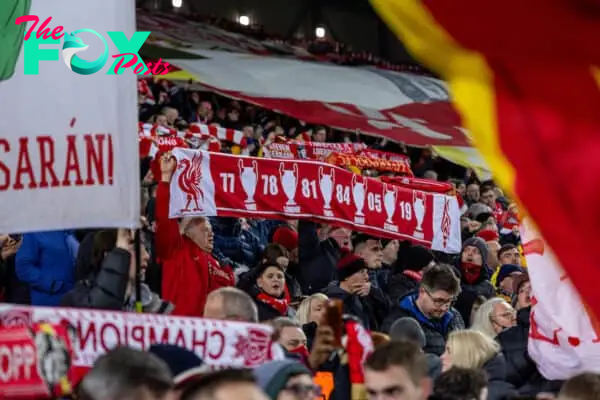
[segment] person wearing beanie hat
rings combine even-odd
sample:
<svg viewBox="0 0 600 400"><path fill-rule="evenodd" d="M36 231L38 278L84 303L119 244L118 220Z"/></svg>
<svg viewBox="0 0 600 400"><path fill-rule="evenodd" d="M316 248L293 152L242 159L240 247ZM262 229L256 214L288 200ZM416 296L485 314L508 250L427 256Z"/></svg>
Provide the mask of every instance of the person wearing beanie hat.
<svg viewBox="0 0 600 400"><path fill-rule="evenodd" d="M435 259L431 250L419 245L412 245L409 241L405 241L400 244L398 252L398 259L393 265L386 292L393 304L397 304L399 300L408 294L417 291L422 276L421 271L426 267L435 263Z"/></svg>
<svg viewBox="0 0 600 400"><path fill-rule="evenodd" d="M310 370L305 366L296 360L280 360L272 361L262 364L253 370L258 385L271 400L311 400L320 397L320 388L313 383L312 374Z"/></svg>
<svg viewBox="0 0 600 400"><path fill-rule="evenodd" d="M367 330L376 330L383 320L386 315L390 305L389 301L382 291L370 283L365 260L354 254L346 252L342 256L337 265L337 275L338 281L331 284L323 291L329 298L342 300L344 307L344 313L352 315L358 318Z"/></svg>
<svg viewBox="0 0 600 400"><path fill-rule="evenodd" d="M297 251L298 245L298 233L292 228L288 226L282 226L277 228L273 234L272 242L280 245L287 249L291 253Z"/></svg>
<svg viewBox="0 0 600 400"><path fill-rule="evenodd" d="M500 267L498 273L496 283L497 281L496 288L497 296L502 298L510 303L512 299L514 288L514 278L524 274L525 272L523 268L517 265L509 264L505 264Z"/></svg>
<svg viewBox="0 0 600 400"><path fill-rule="evenodd" d="M157 356L167 364L173 376L173 381L175 386L175 390L182 390L188 382L210 371L210 368L206 366L201 358L193 352L184 348L175 345L167 344L152 344L148 351Z"/></svg>
<svg viewBox="0 0 600 400"><path fill-rule="evenodd" d="M482 238L474 237L466 240L463 244L462 250L456 263L456 268L459 274L461 282L461 293L458 297L456 307L465 321L470 320L470 310L472 310L472 303L477 297L481 296L487 299L495 296L495 289L489 281L489 272L487 264L487 258L488 252L486 244Z"/></svg>

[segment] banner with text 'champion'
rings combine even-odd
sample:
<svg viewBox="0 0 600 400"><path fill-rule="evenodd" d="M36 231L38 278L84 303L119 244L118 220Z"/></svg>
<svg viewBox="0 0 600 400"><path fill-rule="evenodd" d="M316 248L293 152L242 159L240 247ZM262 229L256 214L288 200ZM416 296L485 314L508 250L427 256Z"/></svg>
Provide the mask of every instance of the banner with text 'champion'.
<svg viewBox="0 0 600 400"><path fill-rule="evenodd" d="M0 7L0 59L0 119L3 125L0 137L0 232L23 232L72 228L134 226L139 223L139 173L137 136L130 134L137 129L136 77L130 70L120 75L106 75L114 60L108 57L103 71L83 76L70 68L75 57L82 64L120 53L113 42L107 39L107 32L121 32L130 39L135 31L135 8L133 3L120 0L107 0L100 2L82 2L78 0L32 0L28 1L2 0ZM40 18L31 35L25 42L24 35L34 24L17 25L14 20L25 15L33 15ZM36 45L36 32L40 27L56 34L52 44ZM26 74L26 67L38 68L38 74ZM15 47L15 40L21 44Z"/></svg>
<svg viewBox="0 0 600 400"><path fill-rule="evenodd" d="M460 226L460 215L456 197L404 188L357 175L329 164L313 161L246 157L177 148L172 153L177 160L177 169L171 181L170 218L190 216L227 216L238 217L307 219L335 224L378 236L412 241L448 253L457 253L461 247Z"/></svg>

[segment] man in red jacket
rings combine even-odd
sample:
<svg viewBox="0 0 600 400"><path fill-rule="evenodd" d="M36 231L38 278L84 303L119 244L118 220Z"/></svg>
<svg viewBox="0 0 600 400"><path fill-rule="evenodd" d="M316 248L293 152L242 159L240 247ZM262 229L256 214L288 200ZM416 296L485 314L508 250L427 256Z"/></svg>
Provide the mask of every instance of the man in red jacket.
<svg viewBox="0 0 600 400"><path fill-rule="evenodd" d="M162 281L162 294L165 299L175 304L174 315L193 316L202 316L207 297L209 293L221 287L234 285L234 275L230 266L221 267L211 254L213 249L213 233L211 225L208 219L200 217L196 218L183 218L179 223L174 219L169 219L170 182L176 167L176 160L168 153L161 157L161 177L156 193L156 254L162 265L163 274Z"/></svg>

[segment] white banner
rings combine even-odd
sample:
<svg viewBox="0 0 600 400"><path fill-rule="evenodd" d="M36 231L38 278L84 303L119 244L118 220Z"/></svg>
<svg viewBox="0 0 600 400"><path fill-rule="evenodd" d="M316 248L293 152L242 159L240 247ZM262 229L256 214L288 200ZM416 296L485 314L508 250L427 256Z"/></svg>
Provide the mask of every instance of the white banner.
<svg viewBox="0 0 600 400"><path fill-rule="evenodd" d="M522 225L522 236L527 264L532 286L532 299L531 326L529 335L528 350L531 357L536 363L540 372L548 379L562 380L584 372L593 372L600 373L600 330L598 324L590 319L579 295L562 269L554 255L527 218Z"/></svg>
<svg viewBox="0 0 600 400"><path fill-rule="evenodd" d="M130 69L122 75L106 75L114 60L111 56L121 53L107 36L107 31L123 32L129 41L135 30L135 2L119 0L92 1L84 2L77 0L31 0L31 8L26 14L39 16L36 31L49 16L53 18L47 25L50 33L59 26L64 26L64 33L90 28L100 34L108 45L108 59L102 70L90 75L80 75L70 70L63 58L74 52L66 46L64 36L59 43L39 46L52 61L36 61L34 52L27 51L27 64L39 64L38 75L24 75L25 51L22 45L20 53L4 54L0 57L12 57L16 63L15 74L0 83L0 119L3 127L0 133L0 232L21 232L73 228L133 226L139 223L139 186L138 145L136 135L131 134L137 130L136 77ZM102 54L104 47L101 39L92 33L82 32L75 35L90 48L79 53L82 59L93 62ZM6 26L0 26L0 51L10 48L3 33L15 28L15 21L12 17ZM14 46L15 37L7 36Z"/></svg>

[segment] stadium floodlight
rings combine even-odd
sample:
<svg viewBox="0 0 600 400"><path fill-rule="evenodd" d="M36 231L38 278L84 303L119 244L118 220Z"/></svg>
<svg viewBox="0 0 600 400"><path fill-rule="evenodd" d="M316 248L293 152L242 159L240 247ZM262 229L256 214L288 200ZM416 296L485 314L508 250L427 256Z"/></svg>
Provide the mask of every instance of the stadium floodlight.
<svg viewBox="0 0 600 400"><path fill-rule="evenodd" d="M324 38L326 34L326 31L324 27L317 27L315 30L315 36L318 38Z"/></svg>
<svg viewBox="0 0 600 400"><path fill-rule="evenodd" d="M183 0L172 0L172 4L174 8L181 8L182 6Z"/></svg>
<svg viewBox="0 0 600 400"><path fill-rule="evenodd" d="M249 26L250 24L250 18L246 15L241 15L240 17L239 15L238 21L241 25L245 26Z"/></svg>

